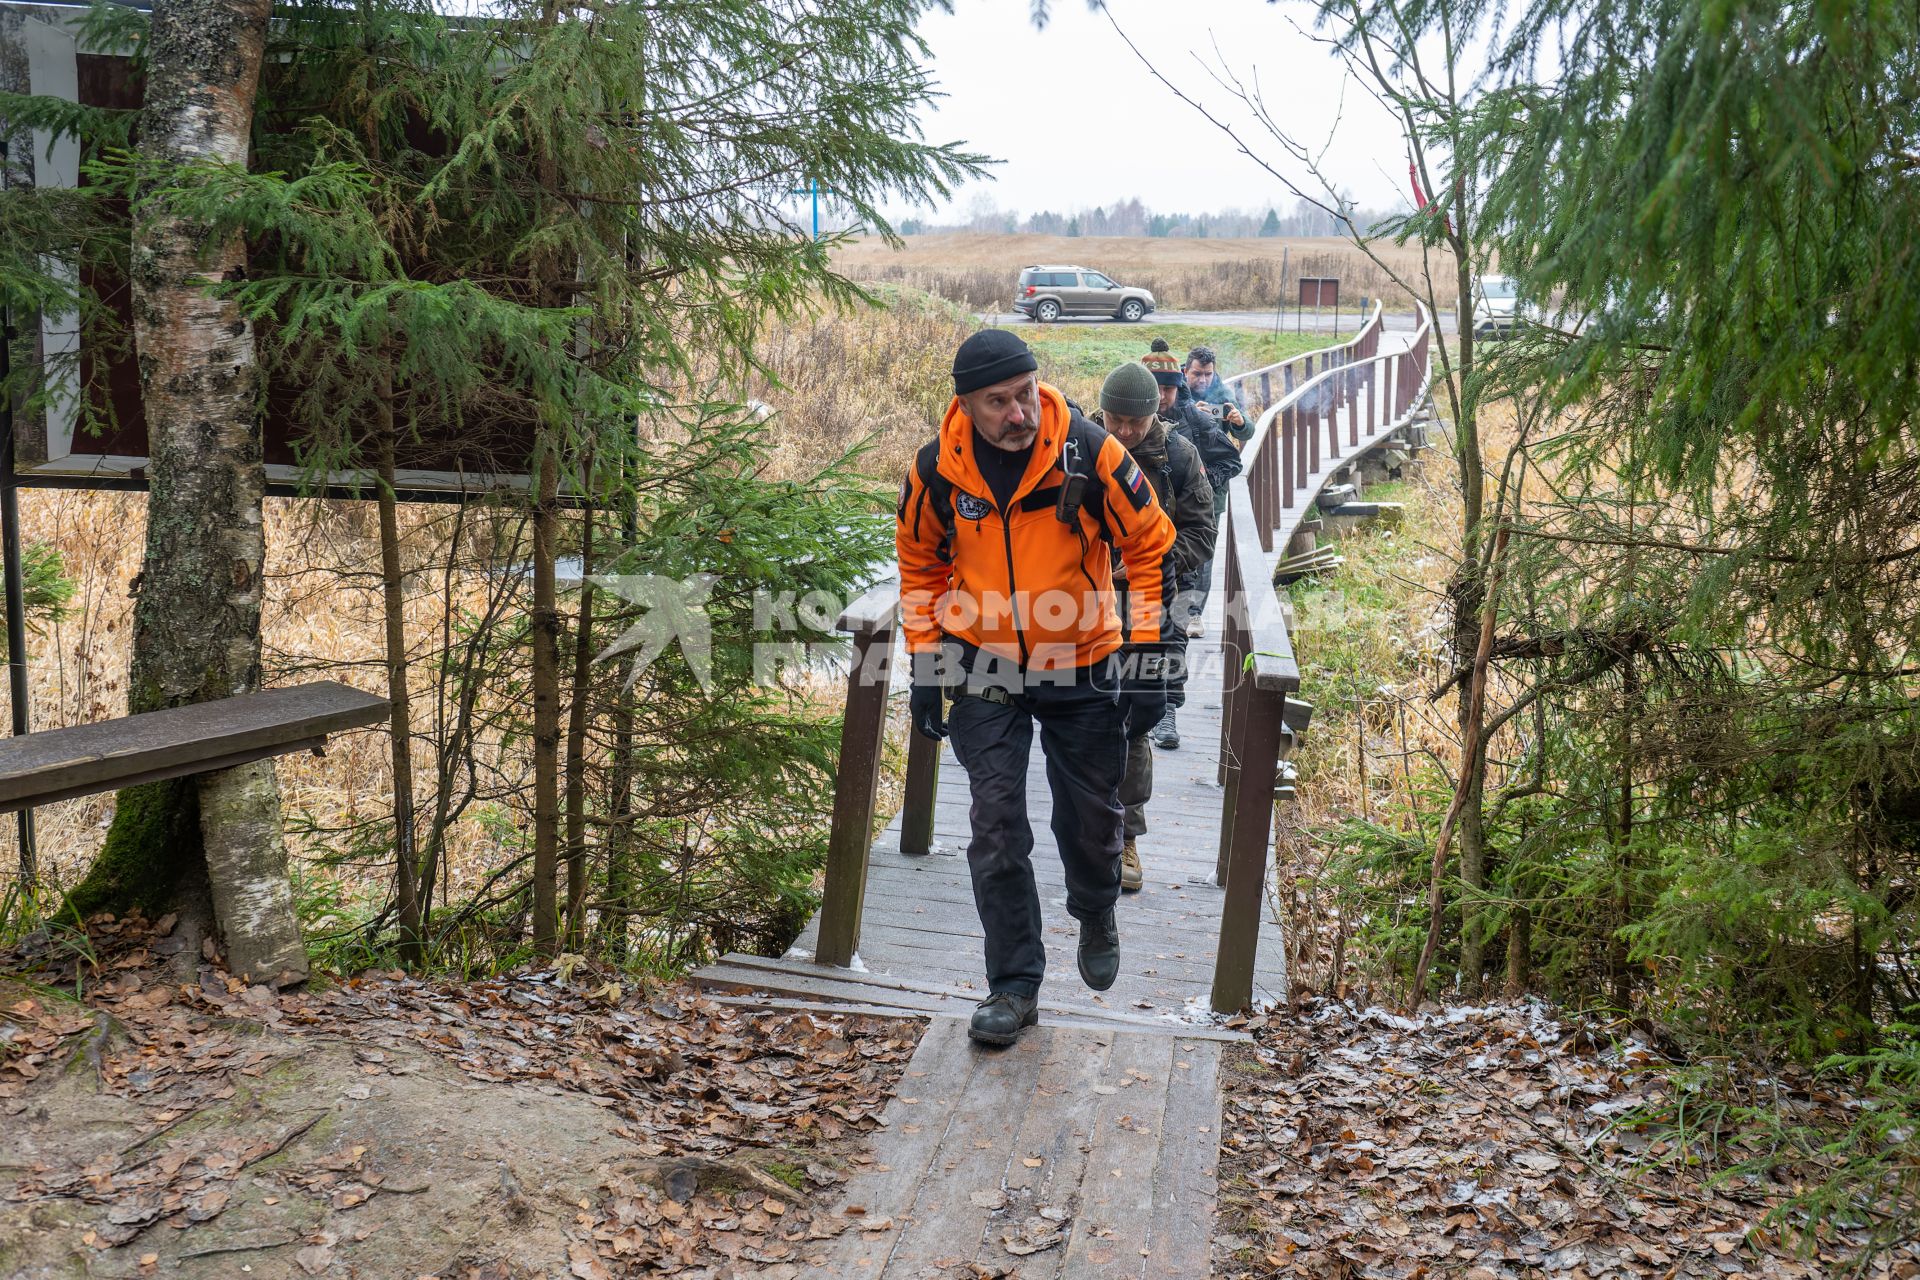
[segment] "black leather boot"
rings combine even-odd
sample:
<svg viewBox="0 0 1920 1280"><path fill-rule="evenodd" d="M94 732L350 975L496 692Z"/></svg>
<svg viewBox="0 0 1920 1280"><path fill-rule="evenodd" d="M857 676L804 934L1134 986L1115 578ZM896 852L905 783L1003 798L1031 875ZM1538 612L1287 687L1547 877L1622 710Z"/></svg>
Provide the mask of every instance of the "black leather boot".
<svg viewBox="0 0 1920 1280"><path fill-rule="evenodd" d="M1007 1045L1014 1043L1022 1029L1037 1024L1037 999L1008 992L996 992L978 1006L970 1021L969 1035L972 1039L986 1044Z"/></svg>
<svg viewBox="0 0 1920 1280"><path fill-rule="evenodd" d="M1088 987L1097 991L1109 990L1116 978L1119 966L1119 940L1114 910L1110 908L1097 920L1082 921L1078 952L1079 973Z"/></svg>

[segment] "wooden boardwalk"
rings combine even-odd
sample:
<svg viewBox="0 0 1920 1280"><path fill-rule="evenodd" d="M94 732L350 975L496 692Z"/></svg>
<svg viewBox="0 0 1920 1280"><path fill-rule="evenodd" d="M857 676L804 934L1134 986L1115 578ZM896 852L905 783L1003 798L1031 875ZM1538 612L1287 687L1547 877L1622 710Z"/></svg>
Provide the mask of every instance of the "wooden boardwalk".
<svg viewBox="0 0 1920 1280"><path fill-rule="evenodd" d="M1087 990L1076 972L1077 922L1068 917L1038 734L1029 771L1028 800L1048 962L1040 997L1041 1023L1008 1049L971 1045L964 1021L986 994L982 937L966 865L970 800L966 777L947 745L941 752L930 854L903 854L897 814L869 850L856 965L846 968L815 964L818 917L780 959L731 955L693 975L727 1001L773 1008L823 1008L925 1018L929 1025L891 1101L869 1165L851 1179L842 1209L858 1223L808 1257L805 1275L896 1280L962 1276L1195 1278L1209 1276L1220 1115L1219 1066L1225 1043L1243 1038L1208 1011L1225 894L1215 883L1224 797L1219 777L1223 555L1217 557L1205 631L1188 646L1192 668L1178 750L1157 750L1148 834L1139 839L1146 888L1120 900L1121 977L1107 993ZM1301 467L1305 498L1280 514L1267 565L1277 561L1313 510L1310 496L1391 433L1383 431L1317 467ZM1253 1001L1285 1000L1285 940L1270 908L1261 913Z"/></svg>

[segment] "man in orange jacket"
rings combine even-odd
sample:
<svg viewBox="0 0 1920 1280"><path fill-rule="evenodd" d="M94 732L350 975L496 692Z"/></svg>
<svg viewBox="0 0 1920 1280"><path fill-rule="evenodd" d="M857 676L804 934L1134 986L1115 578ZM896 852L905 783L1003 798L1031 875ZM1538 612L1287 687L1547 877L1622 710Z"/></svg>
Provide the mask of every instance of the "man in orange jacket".
<svg viewBox="0 0 1920 1280"><path fill-rule="evenodd" d="M1068 912L1081 923L1078 970L1089 987L1105 991L1117 977L1119 957L1114 907L1120 887L1123 811L1117 796L1126 760L1128 724L1144 733L1164 712L1166 649L1159 633L1175 531L1147 479L1120 443L1072 409L1059 391L1038 381L1036 360L1018 336L988 329L962 342L953 363L955 393L936 438L921 450L902 487L895 534L902 590L902 624L913 667L911 710L915 729L933 739L951 735L972 792L969 868L984 935L989 997L974 1012L969 1034L985 1043L1008 1044L1036 1020L1037 993L1046 969L1040 906L1031 863L1034 838L1027 814L1026 777L1034 724L1038 722L1053 804L1052 826L1065 872ZM1124 647L1109 546L1117 546L1131 587Z"/></svg>

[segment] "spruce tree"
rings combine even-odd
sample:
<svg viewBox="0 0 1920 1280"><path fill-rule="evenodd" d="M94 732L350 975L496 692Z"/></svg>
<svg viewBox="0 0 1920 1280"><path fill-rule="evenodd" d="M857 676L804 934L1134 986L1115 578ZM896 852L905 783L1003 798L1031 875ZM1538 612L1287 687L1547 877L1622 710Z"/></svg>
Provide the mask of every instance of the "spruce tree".
<svg viewBox="0 0 1920 1280"><path fill-rule="evenodd" d="M710 792L674 802L684 815L733 802L740 817L730 832L704 819L699 849L734 848L733 875L748 875L782 843L800 860L777 867L778 895L798 891L811 838L757 823L769 803L788 814L816 812L831 726L784 711L751 681L751 589L757 585L845 590L881 549L863 514L881 503L844 475L797 487L759 479L765 440L725 404L769 319L864 300L828 263L832 244L794 235L780 214L797 174L817 178L855 219L887 233L881 201L935 198L980 169L977 156L922 140L917 115L934 96L915 29L923 0L730 0L640 5L509 3L471 20L403 1L277 11L252 163L141 170L133 158L100 162L99 177L128 190L153 173L173 208L200 220L213 238L244 236L258 249L243 279L230 275L217 294L260 327L269 373L299 420L304 459L316 476L346 469L390 474L453 440L496 443L500 466L532 468L533 594L525 617L534 765L531 939L546 953L560 944L561 727L566 699L592 696L559 661L566 630L552 560L578 526L567 513L587 496L600 511L632 511L632 543L606 559L610 571L717 576L726 607L714 609L726 685L710 707L683 667L665 661L649 674L672 694L658 702L660 743L621 763L637 790L680 774L717 780ZM422 884L434 871L395 826L396 889L423 930ZM779 793L781 769L809 788L804 805Z"/></svg>

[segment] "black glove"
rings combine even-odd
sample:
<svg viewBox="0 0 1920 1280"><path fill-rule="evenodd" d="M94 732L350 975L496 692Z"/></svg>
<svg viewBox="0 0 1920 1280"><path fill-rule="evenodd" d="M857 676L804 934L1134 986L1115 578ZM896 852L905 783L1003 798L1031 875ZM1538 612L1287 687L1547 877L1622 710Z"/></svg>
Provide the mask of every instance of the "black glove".
<svg viewBox="0 0 1920 1280"><path fill-rule="evenodd" d="M1125 645L1119 652L1119 699L1126 736L1130 739L1144 736L1161 720L1167 708L1169 679L1178 679L1176 664L1183 660L1179 646L1162 643Z"/></svg>
<svg viewBox="0 0 1920 1280"><path fill-rule="evenodd" d="M937 741L948 737L944 713L945 691L937 675L938 655L930 653L917 653L912 656L912 680L909 699L910 719L913 728L925 737Z"/></svg>

